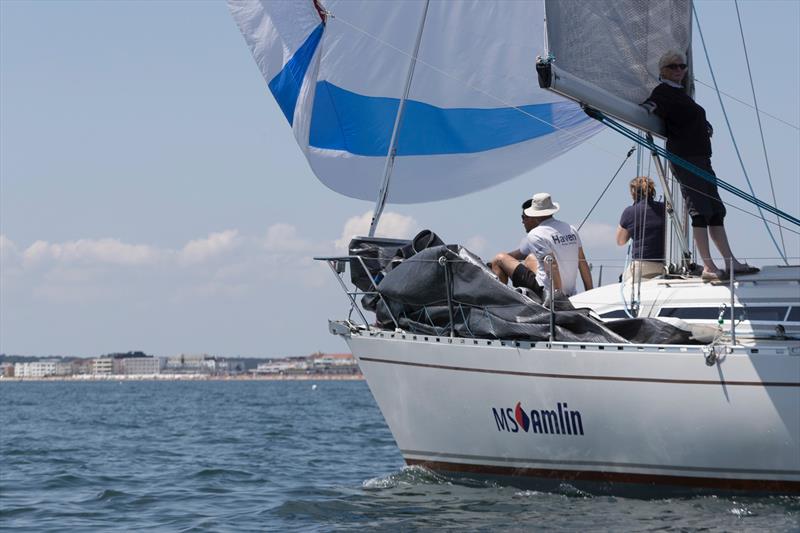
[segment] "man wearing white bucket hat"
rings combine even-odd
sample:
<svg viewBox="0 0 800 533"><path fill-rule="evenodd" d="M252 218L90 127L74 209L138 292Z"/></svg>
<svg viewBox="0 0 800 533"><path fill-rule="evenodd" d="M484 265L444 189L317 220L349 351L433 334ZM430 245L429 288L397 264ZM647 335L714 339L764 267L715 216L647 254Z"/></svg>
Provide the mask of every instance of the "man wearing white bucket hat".
<svg viewBox="0 0 800 533"><path fill-rule="evenodd" d="M548 255L554 257L552 277L554 289L560 291L563 296L572 296L577 292L576 281L579 271L586 291L592 289L592 279L577 230L573 226L552 217L560 208L558 203L553 202L549 193L538 193L523 204L522 221L527 234L520 244L519 248L511 252L498 254L491 263L493 271L504 284L510 277L514 286L530 288L540 295L549 288L551 274L544 260Z"/></svg>

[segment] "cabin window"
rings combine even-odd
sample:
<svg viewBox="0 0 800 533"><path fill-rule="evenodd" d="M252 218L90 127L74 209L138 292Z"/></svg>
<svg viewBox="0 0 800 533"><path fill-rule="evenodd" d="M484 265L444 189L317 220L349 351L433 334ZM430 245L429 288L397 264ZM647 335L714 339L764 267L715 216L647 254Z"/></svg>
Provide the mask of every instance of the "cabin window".
<svg viewBox="0 0 800 533"><path fill-rule="evenodd" d="M603 318L615 318L613 319L622 318L629 318L624 309L619 309L600 314L599 316Z"/></svg>
<svg viewBox="0 0 800 533"><path fill-rule="evenodd" d="M792 307L788 315L788 316L787 320L791 322L800 322L800 306L796 306Z"/></svg>
<svg viewBox="0 0 800 533"><path fill-rule="evenodd" d="M740 320L744 319L752 321L783 321L786 316L788 307L768 306L766 307L737 307L735 310L735 316L736 320ZM693 320L717 320L719 316L720 310L718 307L681 307L679 308L662 308L659 313L659 316ZM730 310L726 309L723 314L724 319L730 319Z"/></svg>
<svg viewBox="0 0 800 533"><path fill-rule="evenodd" d="M755 321L784 321L785 319L788 308L786 307L747 307L747 319Z"/></svg>
<svg viewBox="0 0 800 533"><path fill-rule="evenodd" d="M658 316L667 317L671 317L683 319L706 320L717 320L719 316L720 310L718 307L690 307L684 308L662 308L659 312ZM736 319L741 318L741 308L736 308ZM726 309L724 317L730 317L730 311Z"/></svg>

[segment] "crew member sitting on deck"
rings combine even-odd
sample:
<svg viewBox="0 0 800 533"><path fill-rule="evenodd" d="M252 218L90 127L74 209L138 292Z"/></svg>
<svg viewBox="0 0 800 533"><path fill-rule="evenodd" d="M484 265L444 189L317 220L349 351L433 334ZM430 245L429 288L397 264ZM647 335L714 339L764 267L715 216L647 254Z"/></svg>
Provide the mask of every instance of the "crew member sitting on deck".
<svg viewBox="0 0 800 533"><path fill-rule="evenodd" d="M666 148L670 152L714 176L710 158L712 153L710 140L713 129L706 119L705 110L690 97L682 84L687 72L686 57L682 52L668 51L659 60L660 84L654 88L650 96L642 105L664 120L667 137ZM676 164L672 164L673 173L680 184L692 222L694 242L704 265L702 279L706 281L725 279L729 274L718 268L711 257L709 246L709 235L724 258L726 267L729 268L732 262L735 274L747 274L758 272L756 268L740 262L733 257L723 223L726 211L719 194L717 185Z"/></svg>
<svg viewBox="0 0 800 533"><path fill-rule="evenodd" d="M555 297L561 296L568 297L576 293L576 279L579 271L586 291L592 288L592 281L590 272L577 231L570 225L552 217L559 209L559 205L553 202L549 193L538 193L523 204L522 222L527 234L520 244L519 248L511 252L498 254L491 263L492 270L504 284L510 276L513 284L518 287L528 287L541 296L545 291L549 290L551 274ZM545 259L548 255L553 257L552 273Z"/></svg>
<svg viewBox="0 0 800 533"><path fill-rule="evenodd" d="M624 272L624 281L632 278L636 281L656 277L664 273L665 240L665 204L655 200L655 186L653 180L645 176L641 176L630 180L630 193L634 203L623 210L616 233L616 240L618 245L623 246L632 239L631 262L629 268Z"/></svg>

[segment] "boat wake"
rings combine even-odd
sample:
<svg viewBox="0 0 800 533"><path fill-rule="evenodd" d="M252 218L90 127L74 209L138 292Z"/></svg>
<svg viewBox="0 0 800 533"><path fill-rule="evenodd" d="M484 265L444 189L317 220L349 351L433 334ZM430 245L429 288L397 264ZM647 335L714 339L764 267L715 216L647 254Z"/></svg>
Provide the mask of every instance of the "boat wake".
<svg viewBox="0 0 800 533"><path fill-rule="evenodd" d="M399 471L382 476L369 479L362 483L362 488L376 490L397 488L407 486L423 485L452 484L452 480L440 474L421 466L405 466Z"/></svg>

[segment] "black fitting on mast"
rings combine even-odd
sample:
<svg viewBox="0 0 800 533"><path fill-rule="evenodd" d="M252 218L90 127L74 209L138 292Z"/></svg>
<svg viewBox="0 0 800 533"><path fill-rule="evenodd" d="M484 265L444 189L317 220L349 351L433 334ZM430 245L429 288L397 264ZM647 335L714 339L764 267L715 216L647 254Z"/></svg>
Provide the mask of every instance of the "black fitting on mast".
<svg viewBox="0 0 800 533"><path fill-rule="evenodd" d="M546 89L551 88L552 84L552 70L550 61L543 59L539 58L536 63L536 69L540 88Z"/></svg>
<svg viewBox="0 0 800 533"><path fill-rule="evenodd" d="M585 104L581 104L582 110L591 118L601 122L605 119L605 115L601 112Z"/></svg>

